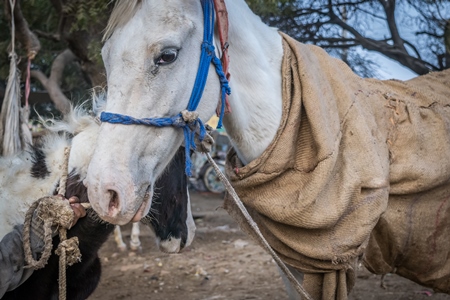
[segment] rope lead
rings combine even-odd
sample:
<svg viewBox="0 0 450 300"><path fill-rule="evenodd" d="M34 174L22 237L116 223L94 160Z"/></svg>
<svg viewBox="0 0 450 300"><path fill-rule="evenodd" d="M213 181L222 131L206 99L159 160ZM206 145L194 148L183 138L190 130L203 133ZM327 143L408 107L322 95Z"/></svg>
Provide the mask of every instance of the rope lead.
<svg viewBox="0 0 450 300"><path fill-rule="evenodd" d="M24 268L32 268L36 270L42 268L46 265L51 254L52 246L52 227L55 226L59 229L60 243L55 253L59 256L59 300L66 300L66 266L70 266L77 262L81 261L81 254L78 247L79 243L78 238L74 237L67 239L67 231L72 225L74 218L74 213L69 203L61 199L61 195L65 195L68 172L68 163L70 152L70 148L66 147L64 154L63 174L61 177L58 192L59 195L40 198L31 205L26 214L23 230L23 245L27 266ZM31 247L31 231L33 218L43 222L42 227L44 231L44 249L40 259L36 261L33 257ZM35 228L39 231L42 228Z"/></svg>
<svg viewBox="0 0 450 300"><path fill-rule="evenodd" d="M234 203L238 208L242 218L246 221L255 234L254 236L262 247L269 253L282 271L286 275L288 279L302 298L308 300L313 300L312 298L301 284L297 280L290 270L288 269L286 265L276 253L264 237L260 230L258 226L251 216L235 191L231 184L226 177L219 168L214 160L209 153L205 153L209 162L213 167L217 175L224 185L228 194L230 195ZM239 219L237 219L232 216L238 224L241 224Z"/></svg>

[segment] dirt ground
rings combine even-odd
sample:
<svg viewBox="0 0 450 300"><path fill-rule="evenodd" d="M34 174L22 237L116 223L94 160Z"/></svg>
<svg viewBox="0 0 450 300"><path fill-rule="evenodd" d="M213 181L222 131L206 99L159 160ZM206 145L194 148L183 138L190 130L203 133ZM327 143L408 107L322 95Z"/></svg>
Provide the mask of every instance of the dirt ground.
<svg viewBox="0 0 450 300"><path fill-rule="evenodd" d="M89 299L111 300L116 299L128 299L139 300L143 299L162 300L179 299L183 300L244 299L288 299L282 281L272 258L240 231L234 222L221 207L222 203L220 196L208 193L192 192L191 197L193 213L196 218L197 231L193 244L181 254L170 255L159 252L155 244L154 236L149 229L141 225L142 237L142 252L119 252L112 236L99 252L103 267L102 279L96 291ZM373 299L394 300L419 299L450 300L450 295L436 294L428 289L395 275L386 275L384 282L386 289L380 288L380 276L373 275L362 267L358 272L357 284L350 297L351 300L369 300ZM127 227L123 231L124 237L128 242L131 229Z"/></svg>

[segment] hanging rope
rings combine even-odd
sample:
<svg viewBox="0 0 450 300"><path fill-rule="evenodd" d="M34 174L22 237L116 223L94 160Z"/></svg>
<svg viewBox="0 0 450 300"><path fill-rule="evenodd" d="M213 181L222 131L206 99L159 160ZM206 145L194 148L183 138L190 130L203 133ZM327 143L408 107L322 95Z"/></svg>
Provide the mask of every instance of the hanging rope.
<svg viewBox="0 0 450 300"><path fill-rule="evenodd" d="M25 108L27 108L28 110L29 104L29 97L31 89L30 83L31 79L31 62L32 58L30 57L28 57L26 73L25 93Z"/></svg>
<svg viewBox="0 0 450 300"><path fill-rule="evenodd" d="M17 55L15 52L15 27L14 14L15 0L9 0L9 3L11 11L11 49L9 53L10 65L9 75L2 106L0 118L0 139L1 143L0 147L1 149L0 154L5 155L3 156L13 155L21 150L22 148L20 137L20 119L19 115L20 107L20 76L19 71L17 68Z"/></svg>
<svg viewBox="0 0 450 300"><path fill-rule="evenodd" d="M31 89L31 62L34 58L37 53L36 50L30 50L29 48L28 55L27 66L26 70L25 93L25 106L20 109L21 136L21 141L23 146L27 144L32 145L33 143L32 134L30 129L28 125L30 113L29 104L29 97Z"/></svg>
<svg viewBox="0 0 450 300"><path fill-rule="evenodd" d="M60 244L55 252L59 257L59 300L66 300L66 268L81 260L81 254L78 246L79 242L77 237L67 238L67 231L71 226L74 220L74 213L68 201L63 201L65 193L68 174L68 164L70 148L66 147L64 153L63 175L60 180L58 191L58 195L49 197L44 197L34 202L26 213L23 231L23 245L27 264L26 268L40 269L46 265L51 254L52 246L52 227L57 226L60 240ZM31 227L38 232L43 228L35 228L33 218L43 222L44 240L44 250L39 260L36 261L33 257L31 247Z"/></svg>
<svg viewBox="0 0 450 300"><path fill-rule="evenodd" d="M15 50L15 25L14 10L16 2L15 0L9 0L11 19L11 48L9 53L10 63L10 67L8 79L0 115L0 154L6 156L13 155L19 152L28 144L32 144L32 136L28 127L29 113L28 103L24 108L21 108L20 85L20 73L17 67L17 63L18 59ZM30 58L34 57L36 51L32 49Z"/></svg>

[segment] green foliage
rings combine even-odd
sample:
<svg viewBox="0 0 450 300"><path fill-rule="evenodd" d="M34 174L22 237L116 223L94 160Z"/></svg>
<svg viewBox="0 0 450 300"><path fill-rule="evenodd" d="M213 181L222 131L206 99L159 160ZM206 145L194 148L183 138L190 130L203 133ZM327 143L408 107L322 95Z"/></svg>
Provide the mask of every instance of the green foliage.
<svg viewBox="0 0 450 300"><path fill-rule="evenodd" d="M55 39L47 38L40 36L41 49L32 64L32 69L38 69L48 76L50 75L51 65L58 54L68 47L67 37L80 36L86 36L85 40L87 49L87 58L96 64L102 67L102 61L100 53L101 47L101 31L104 27L109 14L111 4L111 0L81 0L67 1L60 14L50 1L46 0L31 0L29 1L21 1L21 6L22 12L29 25L30 29L35 32L44 32L50 35L62 34L59 41ZM0 81L3 85L9 73L9 61L7 49L11 42L10 27L2 9L0 12ZM80 94L84 94L80 90L90 88L87 84L85 75L81 73L79 66L68 66L62 85L63 90L68 91L72 96ZM22 46L16 42L16 50L21 60L20 67L23 72L25 66L26 54ZM37 81L33 80L32 90L43 90L42 86ZM64 18L65 27L59 28L61 18Z"/></svg>
<svg viewBox="0 0 450 300"><path fill-rule="evenodd" d="M280 9L281 6L283 6L288 3L293 3L296 1L294 0L246 0L247 3L252 10L258 15L262 17L268 16L269 15L280 14L281 10Z"/></svg>
<svg viewBox="0 0 450 300"><path fill-rule="evenodd" d="M63 9L63 13L74 17L75 19L70 29L71 32L76 31L84 30L88 30L91 26L100 20L102 20L106 11L108 11L108 4L112 1L98 0L75 0L69 2L64 5Z"/></svg>
<svg viewBox="0 0 450 300"><path fill-rule="evenodd" d="M88 58L96 64L96 65L103 66L103 62L101 54L102 45L100 37L91 41L88 46Z"/></svg>
<svg viewBox="0 0 450 300"><path fill-rule="evenodd" d="M34 0L30 1L21 1L21 6L22 12L29 25L32 30L39 30L47 32L55 32L57 27L59 18L48 0ZM9 22L7 21L3 10L1 10L0 15L0 78L3 82L6 80L9 73L9 68L8 47L11 42L11 30ZM41 45L41 49L33 63L33 67L41 70L48 75L51 63L58 52L65 48L63 44L44 39L40 39ZM24 70L26 55L25 49L16 40L16 51L20 58L21 62L19 66L22 71ZM34 87L39 89L39 86Z"/></svg>
<svg viewBox="0 0 450 300"><path fill-rule="evenodd" d="M7 50L10 43L11 36L10 35L10 30L4 15L4 11L2 8L0 11L0 78L5 79L3 78L7 78L9 71L9 65L8 52Z"/></svg>
<svg viewBox="0 0 450 300"><path fill-rule="evenodd" d="M63 7L53 6L59 2L46 0L21 0L21 8L22 12L32 32L39 32L38 37L41 44L41 50L32 62L31 69L40 71L50 77L52 64L57 56L64 50L70 47L79 56L80 60L70 64L65 67L62 80L60 86L65 95L74 102L78 102L88 99L91 87L91 78L82 70L80 62L90 61L102 71L103 67L101 55L101 33L106 24L113 2L109 0L82 0L60 1ZM11 42L10 24L6 19L4 10L0 8L0 88L5 87L9 71L8 47ZM16 51L20 59L19 68L24 74L27 59L25 49L16 40ZM40 114L47 116L58 114L52 104L39 104L34 107ZM38 80L31 79L31 91L40 92L46 92ZM24 85L24 77L22 77L22 89Z"/></svg>

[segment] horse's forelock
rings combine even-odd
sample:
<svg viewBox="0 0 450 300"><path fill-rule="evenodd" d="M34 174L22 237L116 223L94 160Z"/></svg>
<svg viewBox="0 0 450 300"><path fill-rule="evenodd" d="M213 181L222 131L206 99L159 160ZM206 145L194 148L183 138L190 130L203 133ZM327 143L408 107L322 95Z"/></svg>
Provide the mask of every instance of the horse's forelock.
<svg viewBox="0 0 450 300"><path fill-rule="evenodd" d="M143 0L120 0L116 2L116 3L109 20L107 26L106 26L104 35L102 40L104 41L108 39L112 34L116 28L126 23L133 17Z"/></svg>
<svg viewBox="0 0 450 300"><path fill-rule="evenodd" d="M105 110L106 104L106 91L104 90L99 93L95 93L95 91L92 95L92 106L93 112L95 116L99 117L101 112Z"/></svg>

